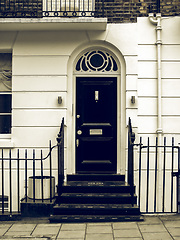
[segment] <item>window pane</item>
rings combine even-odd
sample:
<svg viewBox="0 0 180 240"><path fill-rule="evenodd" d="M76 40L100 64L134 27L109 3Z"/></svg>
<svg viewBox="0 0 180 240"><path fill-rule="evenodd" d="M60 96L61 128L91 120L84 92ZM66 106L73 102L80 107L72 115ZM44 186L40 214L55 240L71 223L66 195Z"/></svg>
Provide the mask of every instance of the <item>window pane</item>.
<svg viewBox="0 0 180 240"><path fill-rule="evenodd" d="M6 134L11 133L11 115L0 115L0 134Z"/></svg>
<svg viewBox="0 0 180 240"><path fill-rule="evenodd" d="M0 94L0 113L11 113L11 94Z"/></svg>

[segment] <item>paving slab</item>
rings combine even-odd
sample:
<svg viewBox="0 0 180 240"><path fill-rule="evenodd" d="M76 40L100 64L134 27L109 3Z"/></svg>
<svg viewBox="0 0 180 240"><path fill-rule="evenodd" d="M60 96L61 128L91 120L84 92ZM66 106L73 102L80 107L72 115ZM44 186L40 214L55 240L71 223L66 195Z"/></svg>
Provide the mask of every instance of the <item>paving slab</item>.
<svg viewBox="0 0 180 240"><path fill-rule="evenodd" d="M113 225L113 229L138 229L137 223L135 222L118 222L111 224Z"/></svg>
<svg viewBox="0 0 180 240"><path fill-rule="evenodd" d="M82 223L84 224L78 224L74 223L76 224L62 224L61 229L61 231L66 230L67 232L67 230L71 231L74 230L72 231L85 230L86 228L86 224Z"/></svg>
<svg viewBox="0 0 180 240"><path fill-rule="evenodd" d="M51 240L69 240L69 238L51 238ZM71 238L71 240L84 240L84 238Z"/></svg>
<svg viewBox="0 0 180 240"><path fill-rule="evenodd" d="M74 231L76 230L72 231L60 231L60 232L57 237L59 239L84 239L85 235L85 231L83 230Z"/></svg>
<svg viewBox="0 0 180 240"><path fill-rule="evenodd" d="M4 236L9 236L13 237L11 236L16 237L21 237L19 236L30 237L31 236L31 232L26 232L20 231L22 232L13 231L10 231L6 232Z"/></svg>
<svg viewBox="0 0 180 240"><path fill-rule="evenodd" d="M159 215L159 218L163 221L175 221L180 220L180 214L167 214L165 215Z"/></svg>
<svg viewBox="0 0 180 240"><path fill-rule="evenodd" d="M87 226L87 231L86 229L87 234L90 233L99 233L97 234L102 233L108 233L112 234L112 226L106 225L108 226L104 226L98 225L97 226L93 225L94 226Z"/></svg>
<svg viewBox="0 0 180 240"><path fill-rule="evenodd" d="M173 238L166 232L161 232L159 233L143 233L142 235L144 240L172 240Z"/></svg>
<svg viewBox="0 0 180 240"><path fill-rule="evenodd" d="M94 223L87 223L87 226L92 226L90 225L94 226L92 225L99 226L97 225L104 226L109 226L107 225L111 226L111 223L109 222L96 222Z"/></svg>
<svg viewBox="0 0 180 240"><path fill-rule="evenodd" d="M34 229L36 226L36 224L16 224L12 225L13 226L9 229L9 233L10 231L17 232L23 232L21 231L26 232L30 232L31 233Z"/></svg>
<svg viewBox="0 0 180 240"><path fill-rule="evenodd" d="M121 229L119 230L114 230L114 237L116 238L120 237L118 238L123 237L137 238L141 237L141 235L138 229Z"/></svg>
<svg viewBox="0 0 180 240"><path fill-rule="evenodd" d="M176 220L178 221L165 221L163 222L164 224L167 228L170 227L180 227L180 220Z"/></svg>
<svg viewBox="0 0 180 240"><path fill-rule="evenodd" d="M129 237L128 238L126 237L124 238L115 238L115 240L129 240L127 239L132 240L142 240L144 238L137 238L131 237L133 238Z"/></svg>
<svg viewBox="0 0 180 240"><path fill-rule="evenodd" d="M2 236L7 232L8 228L0 228L0 236Z"/></svg>
<svg viewBox="0 0 180 240"><path fill-rule="evenodd" d="M0 224L0 236L2 236L11 228L12 224Z"/></svg>
<svg viewBox="0 0 180 240"><path fill-rule="evenodd" d="M159 217L149 216L144 216L144 221L140 222L138 222L138 225L143 225L146 224L144 225L151 224L162 224L162 222L160 218Z"/></svg>
<svg viewBox="0 0 180 240"><path fill-rule="evenodd" d="M38 224L32 234L33 237L37 237L41 236L48 237L56 237L58 233L61 226L61 224Z"/></svg>
<svg viewBox="0 0 180 240"><path fill-rule="evenodd" d="M178 227L174 228L168 228L168 230L173 237L180 237L180 228L176 228Z"/></svg>
<svg viewBox="0 0 180 240"><path fill-rule="evenodd" d="M3 228L7 228L7 229L11 227L12 225L12 223L6 224L5 224L2 222L0 222L0 229Z"/></svg>
<svg viewBox="0 0 180 240"><path fill-rule="evenodd" d="M1 239L8 240L51 240L48 238L41 238L27 237L19 237L7 238L3 238L5 237L1 238Z"/></svg>
<svg viewBox="0 0 180 240"><path fill-rule="evenodd" d="M111 234L106 234L98 233L94 234L96 233L90 233L92 234L87 234L85 240L113 240L113 235Z"/></svg>
<svg viewBox="0 0 180 240"><path fill-rule="evenodd" d="M149 233L153 232L155 233L162 232L166 232L166 229L163 224L156 224L156 225L154 224L152 225L139 225L139 228L142 233L146 232Z"/></svg>

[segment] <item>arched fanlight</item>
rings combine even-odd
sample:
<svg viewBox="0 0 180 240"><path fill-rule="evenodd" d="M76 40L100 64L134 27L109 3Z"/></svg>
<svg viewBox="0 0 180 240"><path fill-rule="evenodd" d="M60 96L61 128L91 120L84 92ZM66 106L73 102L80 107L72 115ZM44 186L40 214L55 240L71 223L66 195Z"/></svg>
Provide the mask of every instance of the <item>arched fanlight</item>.
<svg viewBox="0 0 180 240"><path fill-rule="evenodd" d="M116 72L118 71L118 67L116 62L113 56L106 52L101 50L94 50L86 52L85 52L79 59L76 65L76 66L75 70L78 72Z"/></svg>

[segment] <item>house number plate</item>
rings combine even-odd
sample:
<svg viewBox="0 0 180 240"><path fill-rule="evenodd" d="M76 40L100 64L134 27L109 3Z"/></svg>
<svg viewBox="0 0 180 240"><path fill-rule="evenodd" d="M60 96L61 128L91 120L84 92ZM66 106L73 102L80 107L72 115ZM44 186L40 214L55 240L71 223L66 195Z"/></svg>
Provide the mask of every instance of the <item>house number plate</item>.
<svg viewBox="0 0 180 240"><path fill-rule="evenodd" d="M90 129L90 135L102 135L103 133L102 129Z"/></svg>

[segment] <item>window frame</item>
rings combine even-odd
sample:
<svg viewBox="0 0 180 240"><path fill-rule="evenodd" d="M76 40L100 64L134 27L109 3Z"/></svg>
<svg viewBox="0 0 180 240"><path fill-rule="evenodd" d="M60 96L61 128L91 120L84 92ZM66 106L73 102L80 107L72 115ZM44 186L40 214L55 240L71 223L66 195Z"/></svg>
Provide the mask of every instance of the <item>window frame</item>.
<svg viewBox="0 0 180 240"><path fill-rule="evenodd" d="M10 125L8 125L8 131L6 132L1 132L1 125L0 127L0 135L5 135L9 134L10 135L12 131L12 91L10 92L0 92L0 96L2 96L9 95L10 97L10 105L8 109L10 110L6 112L2 111L1 110L1 105L0 108L0 116L10 116ZM1 124L1 121L0 123Z"/></svg>
<svg viewBox="0 0 180 240"><path fill-rule="evenodd" d="M1 148L4 141L2 140L5 140L5 145L4 143L3 147L7 145L7 146L11 147L11 141L9 145L7 140L11 140L11 136L12 132L12 51L7 50L7 51L4 50L0 52L0 54L6 54L10 55L9 57L5 58L5 65L6 63L6 59L10 59L8 60L7 61L7 68L3 66L3 63L0 67L0 74L4 75L3 74L3 72L9 71L11 84L10 83L9 89L0 88L0 96L7 95L11 96L10 97L10 103L8 100L9 104L8 109L5 109L3 105L3 103L0 107L0 116L10 116L10 118L9 123L7 128L8 130L7 132L1 131L2 128L3 130L3 126L0 130L0 147ZM3 75L2 78L0 80L1 81L3 82ZM1 59L2 63L3 61L3 56ZM4 85L6 86L5 83ZM2 122L4 121L3 119ZM4 128L5 129L5 126Z"/></svg>

